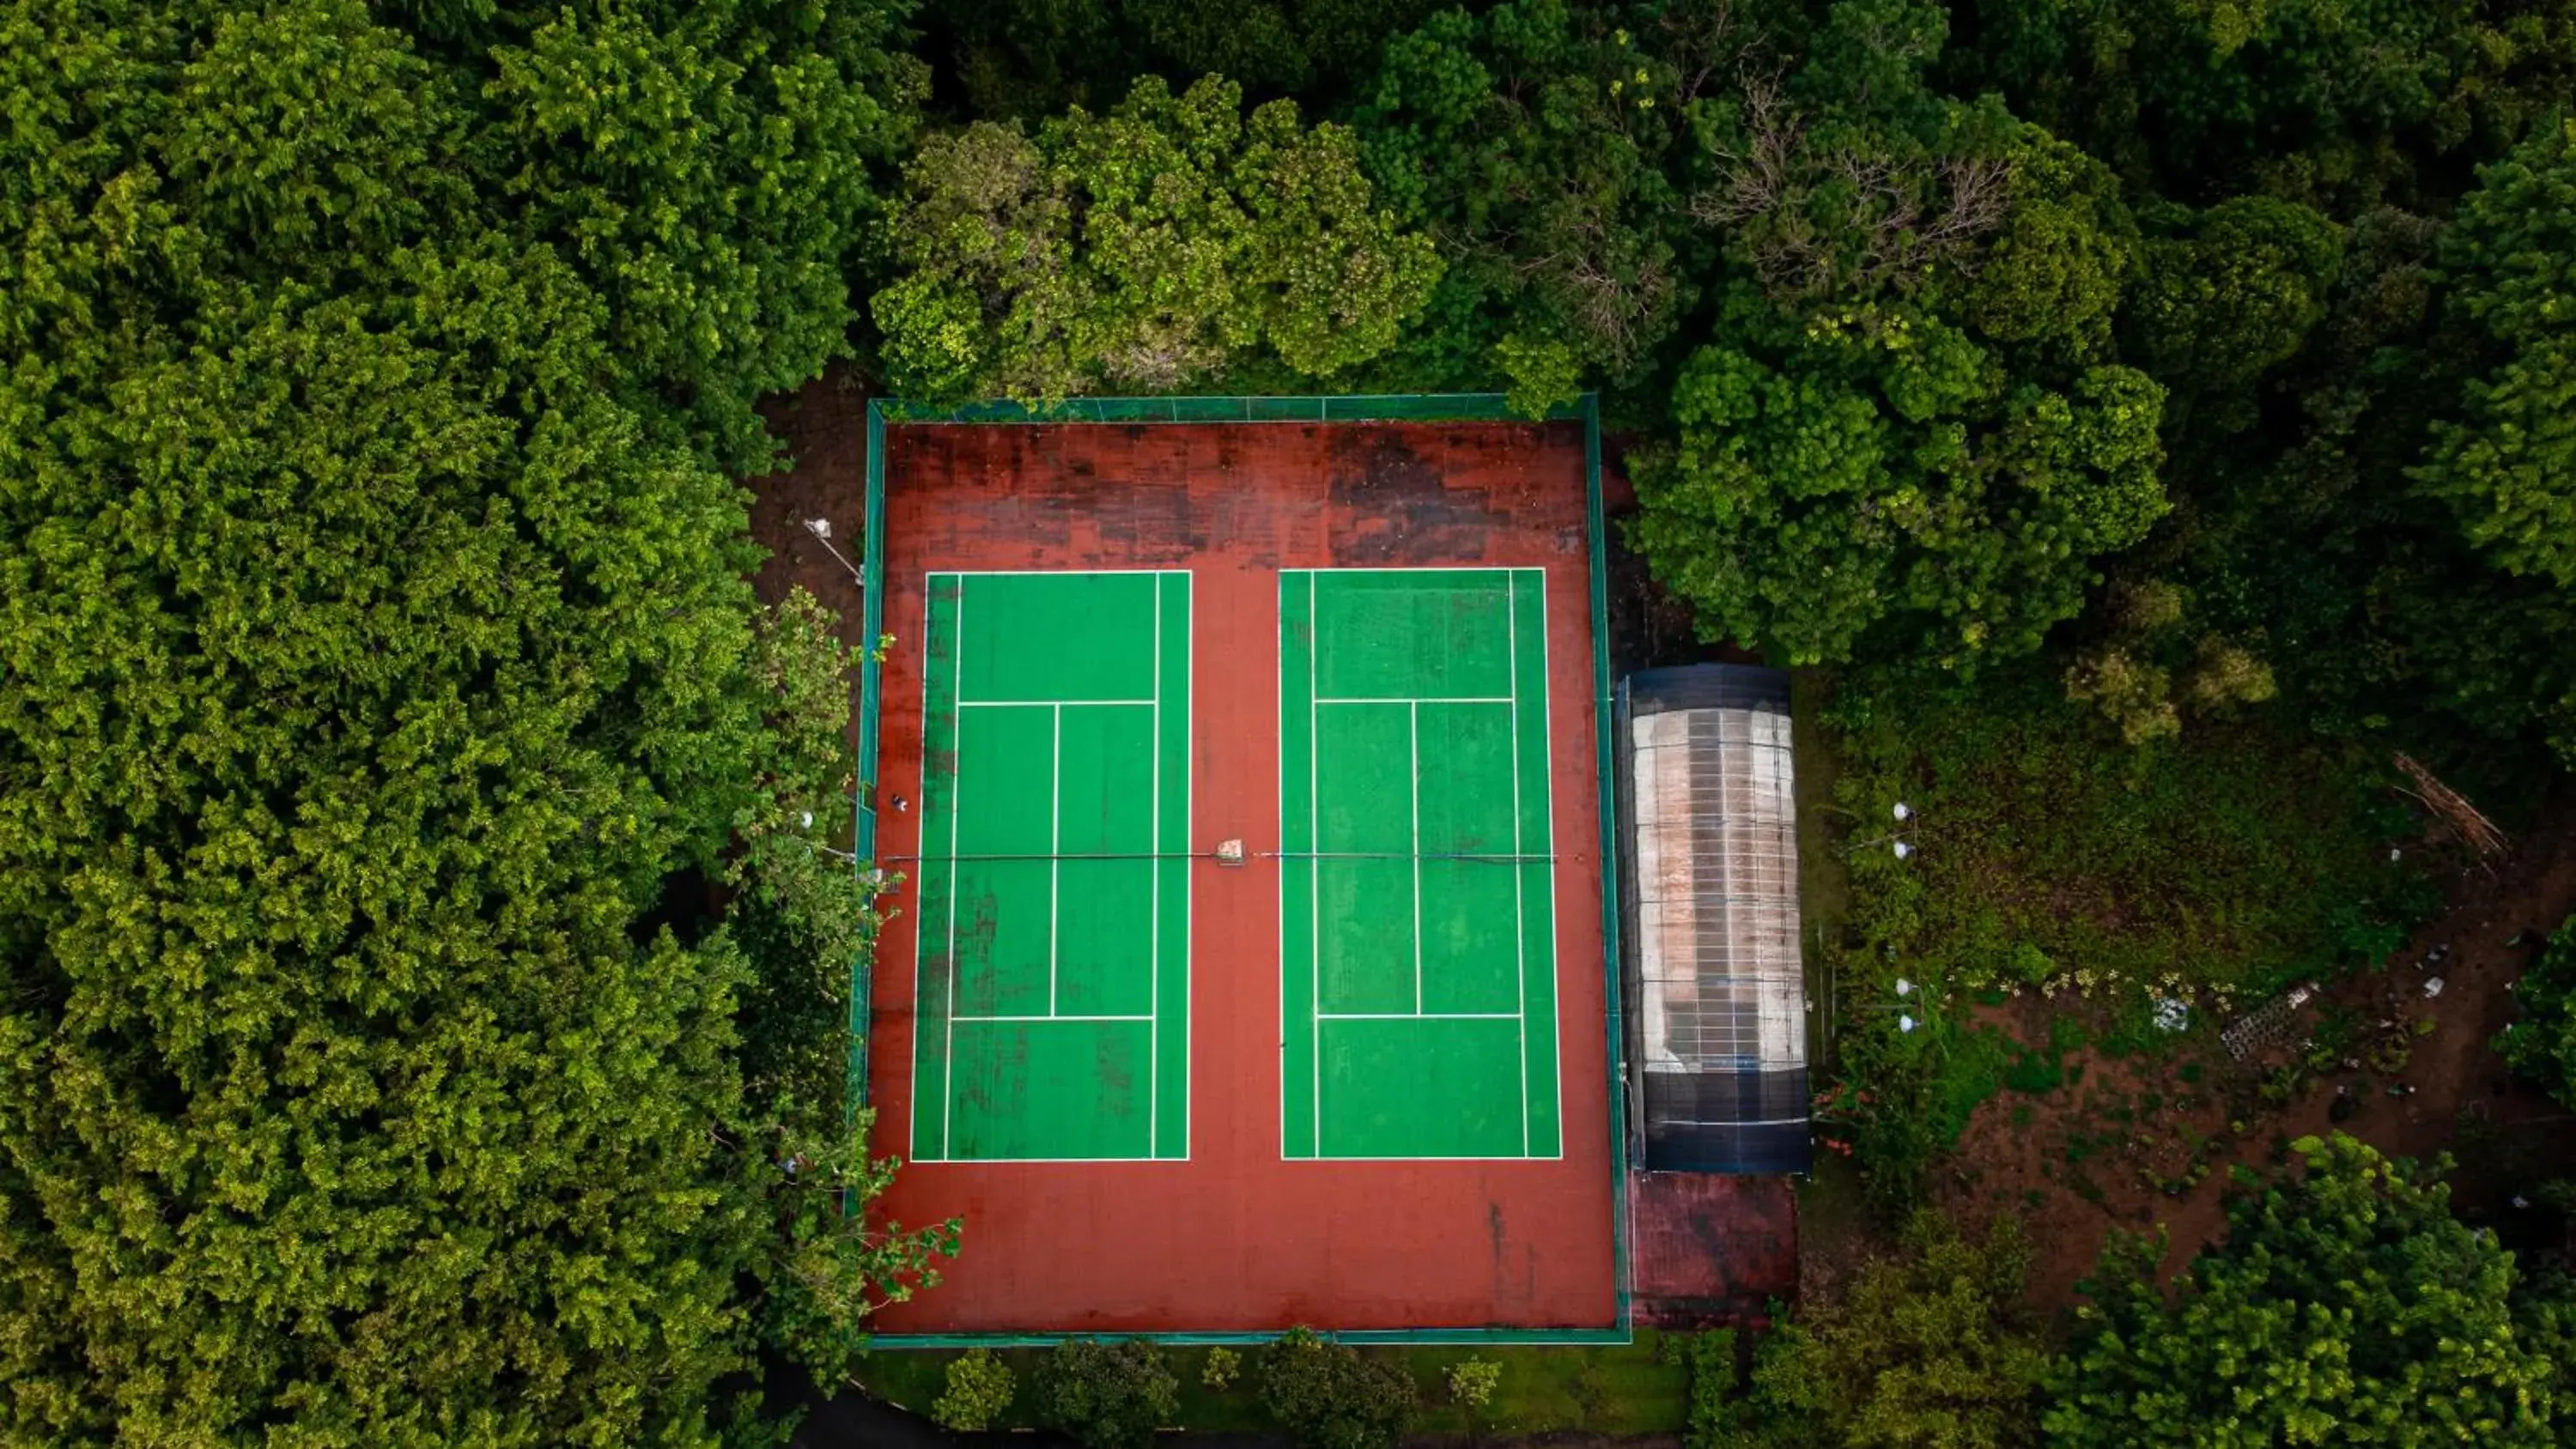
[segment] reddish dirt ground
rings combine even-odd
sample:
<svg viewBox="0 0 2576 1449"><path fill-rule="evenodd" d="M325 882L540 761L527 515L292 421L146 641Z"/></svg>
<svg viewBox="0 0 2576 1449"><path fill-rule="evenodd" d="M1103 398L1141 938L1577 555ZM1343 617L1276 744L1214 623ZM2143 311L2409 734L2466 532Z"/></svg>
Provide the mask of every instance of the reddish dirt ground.
<svg viewBox="0 0 2576 1449"><path fill-rule="evenodd" d="M770 553L753 578L761 599L773 603L800 585L838 615L841 641L856 647L862 630L862 593L854 574L804 527L804 519L827 519L831 532L830 546L856 563L864 516L864 424L868 394L855 375L839 367L795 393L768 399L761 411L794 463L789 469L750 482L752 535ZM852 697L855 712L857 689L853 674Z"/></svg>
<svg viewBox="0 0 2576 1449"><path fill-rule="evenodd" d="M1241 837L1253 852L1277 848L1277 570L1289 566L1477 563L1544 567L1549 572L1556 807L1564 1158L1540 1162L1283 1163L1279 1151L1278 881L1270 870L1202 865L1193 878L1192 1158L1184 1163L911 1165L883 1204L901 1222L963 1216L966 1246L938 1291L881 1315L880 1331L1219 1329L1608 1325L1614 1314L1597 816L1580 432L1568 425L1281 425L901 427L889 435L886 626L899 636L886 671L879 798L920 797L920 690L908 622L921 616L923 573L938 568L1189 566L1196 576L1195 846ZM876 978L871 1083L881 1150L901 1156L908 1095L913 935L898 891ZM855 466L799 438L801 469L763 510L830 509L837 537L859 508ZM762 532L786 545L789 578L829 578L829 558L772 521ZM832 394L793 423L858 433L856 411ZM915 851L916 816L882 814L880 851L893 858Z"/></svg>
<svg viewBox="0 0 2576 1449"><path fill-rule="evenodd" d="M2453 1199L2464 1214L2508 1228L2517 1171L2576 1162L2576 1137L2567 1111L2510 1078L2487 1044L2514 1016L2513 981L2528 952L2508 942L2527 927L2552 928L2576 909L2576 808L2549 813L2495 869L2454 870L2448 908L2381 969L2329 987L2298 1012L2272 1062L2284 1061L2332 1010L2347 1014L2366 1034L2410 1045L2402 1069L2374 1070L2365 1046L2282 1105L2261 1104L2250 1077L2214 1044L2168 1057L2107 1059L2088 1049L2067 1054L2068 1082L2046 1093L2003 1092L1979 1108L1938 1186L1943 1205L1971 1222L2018 1216L2036 1252L2029 1300L2047 1311L2070 1306L2112 1228L2169 1234L2163 1272L2170 1275L2225 1231L2223 1196L2230 1164L2262 1170L2275 1161L2278 1141L2343 1130L2391 1155L2427 1160L2448 1151L2461 1157ZM2050 1003L2028 997L1983 1014L2022 1043L2047 1040ZM2415 964L2443 942L2452 952L2430 971ZM2335 1121L2337 1088L2350 1088L2350 1115ZM2445 979L2442 995L2428 1000L2420 988L2431 974ZM2434 1023L2428 1035L2412 1034L2417 1019ZM2198 1081L2182 1080L2185 1065L2197 1066ZM2207 1169L2187 1188L2196 1161Z"/></svg>

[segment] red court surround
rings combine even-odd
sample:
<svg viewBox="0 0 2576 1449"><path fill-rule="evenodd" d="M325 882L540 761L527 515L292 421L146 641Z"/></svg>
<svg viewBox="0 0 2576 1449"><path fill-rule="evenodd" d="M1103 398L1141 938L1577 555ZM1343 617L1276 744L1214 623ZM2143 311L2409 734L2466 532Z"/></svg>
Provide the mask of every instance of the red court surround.
<svg viewBox="0 0 2576 1449"><path fill-rule="evenodd" d="M1547 570L1564 1157L1550 1162L1291 1163L1280 1159L1279 877L1274 865L1192 865L1191 1159L1182 1163L906 1164L879 1209L906 1225L963 1217L963 1247L940 1286L871 1320L879 1333L1522 1327L1605 1328L1614 1323L1613 1192L1605 1079L1602 896L1582 434L1579 424L1262 424L903 425L887 428L884 627L897 637L882 673L878 851L889 860L918 852L920 815L890 802L921 800L923 575L948 569L1185 568L1194 572L1193 849L1240 837L1254 854L1278 848L1278 571L1286 567L1477 564ZM874 976L869 1078L878 1153L907 1158L915 940L910 883L895 892Z"/></svg>

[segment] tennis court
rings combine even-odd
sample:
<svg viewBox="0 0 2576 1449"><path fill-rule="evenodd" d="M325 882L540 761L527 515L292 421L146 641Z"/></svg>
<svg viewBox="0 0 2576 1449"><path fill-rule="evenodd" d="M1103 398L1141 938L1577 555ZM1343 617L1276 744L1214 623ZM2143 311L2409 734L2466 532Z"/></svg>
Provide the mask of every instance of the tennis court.
<svg viewBox="0 0 2576 1449"><path fill-rule="evenodd" d="M1604 832L1596 434L1590 411L1542 423L1510 418L1502 398L1312 400L1154 401L1137 416L1089 399L1077 421L936 417L868 405L867 637L895 641L862 665L857 850L887 870L877 950L854 971L853 1063L875 1116L869 1151L905 1163L870 1214L885 1225L964 1221L964 1247L936 1289L869 1315L878 1343L950 1348L989 1334L1268 1333L1299 1322L1343 1334L1439 1331L1617 1337L1623 1319L1609 835Z"/></svg>
<svg viewBox="0 0 2576 1449"><path fill-rule="evenodd" d="M1288 569L1281 573L1282 1152L1290 1158L1549 1158L1561 1153L1547 723L1545 573L1537 568Z"/></svg>
<svg viewBox="0 0 2576 1449"><path fill-rule="evenodd" d="M911 1155L918 1161L1179 1159L1188 1157L1190 574L1171 571L930 574L924 645L924 744Z"/></svg>

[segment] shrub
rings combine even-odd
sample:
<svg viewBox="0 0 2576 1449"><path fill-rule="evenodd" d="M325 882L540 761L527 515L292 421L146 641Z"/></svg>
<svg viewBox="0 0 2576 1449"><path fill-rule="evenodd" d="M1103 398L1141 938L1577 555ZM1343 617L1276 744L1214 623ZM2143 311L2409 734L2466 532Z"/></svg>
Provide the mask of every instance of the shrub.
<svg viewBox="0 0 2576 1449"><path fill-rule="evenodd" d="M1264 1357L1259 1390L1265 1408L1305 1449L1380 1449L1395 1442L1409 1424L1418 1398L1411 1378L1393 1365L1364 1358L1348 1346L1328 1343L1307 1329L1297 1328L1284 1335Z"/></svg>
<svg viewBox="0 0 2576 1449"><path fill-rule="evenodd" d="M1663 1335L1657 1347L1658 1362L1682 1368L1687 1372L1687 1418L1682 1439L1683 1449L1718 1449L1736 1442L1743 1426L1736 1395L1738 1376L1736 1336L1733 1330L1715 1330L1697 1333Z"/></svg>
<svg viewBox="0 0 2576 1449"><path fill-rule="evenodd" d="M1155 1429L1178 1417L1178 1380L1159 1349L1143 1339L1115 1340L1078 1339L1064 1341L1048 1354L1034 1376L1033 1390L1038 1420L1061 1430L1087 1449L1128 1449L1150 1442Z"/></svg>
<svg viewBox="0 0 2576 1449"><path fill-rule="evenodd" d="M1489 1405L1501 1376L1501 1364L1475 1357L1450 1365L1446 1372L1446 1382L1453 1402L1472 1410L1482 1410Z"/></svg>
<svg viewBox="0 0 2576 1449"><path fill-rule="evenodd" d="M1219 1346L1210 1349L1201 1374L1201 1384L1211 1391L1224 1392L1232 1386L1240 1371L1241 1362L1240 1355L1230 1348Z"/></svg>
<svg viewBox="0 0 2576 1449"><path fill-rule="evenodd" d="M2571 917L2550 939L2537 959L2513 985L2523 1015L2495 1040L2496 1050L2517 1072L2537 1082L2560 1102L2576 1106L2576 917Z"/></svg>
<svg viewBox="0 0 2576 1449"><path fill-rule="evenodd" d="M948 1365L946 1372L946 1390L932 1407L932 1418L940 1427L957 1433L979 1432L989 1428L1008 1410L1015 1393L1014 1374L988 1349L972 1349Z"/></svg>
<svg viewBox="0 0 2576 1449"><path fill-rule="evenodd" d="M1907 1223L1901 1256L1862 1268L1840 1304L1780 1325L1756 1350L1751 1411L1766 1442L1860 1449L1936 1444L1963 1449L1994 1449L2027 1443L2049 1359L2020 1305L2030 1254L2013 1218L1999 1218L1983 1241L1968 1240L1941 1214L1925 1209ZM1700 1397L1694 1372L1694 1412Z"/></svg>

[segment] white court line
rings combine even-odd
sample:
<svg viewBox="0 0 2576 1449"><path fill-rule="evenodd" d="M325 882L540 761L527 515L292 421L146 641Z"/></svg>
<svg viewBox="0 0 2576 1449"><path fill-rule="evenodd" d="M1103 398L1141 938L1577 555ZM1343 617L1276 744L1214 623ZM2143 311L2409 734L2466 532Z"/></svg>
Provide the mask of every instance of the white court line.
<svg viewBox="0 0 2576 1449"><path fill-rule="evenodd" d="M957 982L961 966L956 949L956 901L960 893L956 867L952 860L948 881L947 990L943 1027L941 1158L953 1158L954 1046ZM963 621L966 590L963 578L958 581L955 608L952 615L953 699L961 697L965 636ZM952 769L949 784L949 844L952 857L957 854L957 835L962 819L962 771ZM963 717L952 725L959 754L963 757Z"/></svg>
<svg viewBox="0 0 2576 1449"><path fill-rule="evenodd" d="M1513 810L1512 815L1513 855L1522 856L1522 815L1519 730L1521 714L1517 668L1517 571L1506 576L1507 648L1507 675L1514 704L1508 721ZM1529 1152L1529 1081L1527 1043L1526 939L1523 874L1517 863L1512 872L1514 889L1516 1018L1518 1023L1522 1145L1524 1156Z"/></svg>
<svg viewBox="0 0 2576 1449"><path fill-rule="evenodd" d="M1310 574L1370 574L1473 573L1504 574L1525 570L1530 566L1493 564L1421 565L1408 564L1391 566L1318 566L1295 571Z"/></svg>
<svg viewBox="0 0 2576 1449"><path fill-rule="evenodd" d="M1181 1036L1184 1049L1181 1134L1184 1160L1191 1156L1192 1096L1194 1081L1193 1035L1194 983L1191 977L1195 893L1187 864L1180 868L1183 896ZM1181 723L1183 750L1181 846L1187 850L1193 827L1190 811L1195 798L1194 788L1195 706L1184 711ZM1184 583L1184 648L1181 658L1184 690L1194 690L1197 677L1195 667L1195 574L1177 570Z"/></svg>
<svg viewBox="0 0 2576 1449"><path fill-rule="evenodd" d="M925 918L916 929L916 952L914 993L915 1009L910 1027L911 1037L908 1065L912 1080L912 1100L908 1105L905 1127L907 1143L915 1160L923 1157L920 1135L921 1071L921 1027L922 975L930 945L931 923ZM923 651L924 683L922 695L922 736L927 750L931 709L930 651L933 641L933 606L937 573L926 573L924 579ZM927 857L932 823L925 768L922 786L924 808L917 848ZM926 878L932 865L925 860L922 875ZM952 839L949 855L955 855Z"/></svg>
<svg viewBox="0 0 2576 1449"><path fill-rule="evenodd" d="M1152 707L1158 702L1150 699L1089 699L1033 700L961 700L954 702L961 708L1131 707Z"/></svg>
<svg viewBox="0 0 2576 1449"><path fill-rule="evenodd" d="M1355 1020L1434 1021L1459 1020L1518 1020L1517 1014L1506 1012L1485 1013L1467 1012L1390 1012L1386 1013L1338 1012L1322 1014L1317 1019L1334 1021Z"/></svg>
<svg viewBox="0 0 2576 1449"><path fill-rule="evenodd" d="M1422 1015L1423 996L1422 867L1420 812L1421 773L1419 743L1419 701L1409 705L1410 790L1409 795L1411 822L1414 987L1414 1015Z"/></svg>
<svg viewBox="0 0 2576 1449"><path fill-rule="evenodd" d="M1321 698L1314 702L1323 705L1457 704L1477 704L1510 705L1518 702L1513 696L1403 696L1369 697L1348 696Z"/></svg>
<svg viewBox="0 0 2576 1449"><path fill-rule="evenodd" d="M1048 1015L1055 1015L1058 999L1058 970L1061 891L1060 885L1062 776L1061 759L1063 708L1058 704L1052 708L1052 743L1050 789L1051 825L1050 848L1050 911Z"/></svg>
<svg viewBox="0 0 2576 1449"><path fill-rule="evenodd" d="M1162 850L1160 806L1160 771L1163 626L1162 607L1164 574L1155 573L1148 640L1152 658L1153 698L1148 744L1151 775L1148 833L1149 848L1159 856ZM1160 937L1159 903L1162 863L1159 858L1146 864L1149 886L1149 950L1146 964L1149 978L1149 1020L1159 1015ZM1149 1112L1147 1152L1150 1157L1157 1148L1160 1027L1148 1032L1148 1094Z"/></svg>
<svg viewBox="0 0 2576 1449"><path fill-rule="evenodd" d="M1321 1013L1320 996L1321 954L1320 912L1321 870L1319 862L1308 871L1310 906L1310 1075L1312 1079L1311 1156L1321 1159ZM1318 661L1321 650L1320 620L1318 615L1316 573L1307 573L1309 694L1308 748L1309 760L1309 846L1320 851L1320 747L1319 716L1315 702L1319 688Z"/></svg>
<svg viewBox="0 0 2576 1449"><path fill-rule="evenodd" d="M967 578L1064 578L1094 576L1148 576L1177 571L1152 568L1124 568L1078 567L1065 569L1031 569L937 570L933 576Z"/></svg>
<svg viewBox="0 0 2576 1449"><path fill-rule="evenodd" d="M1565 1122L1563 1110L1562 999L1558 979L1559 958L1553 933L1547 941L1547 988L1551 1012L1550 1063L1555 1102L1554 1116L1559 1143L1557 1157L1564 1156ZM1553 730L1549 712L1543 702L1538 723L1541 740L1540 810L1543 825L1542 852L1551 857L1544 865L1547 896L1552 904L1555 897L1556 871L1553 857ZM1548 601L1547 574L1544 569L1528 569L1537 577L1540 605L1540 685L1544 702L1551 674L1547 625L1551 617ZM1550 915L1552 933L1558 923L1553 909Z"/></svg>
<svg viewBox="0 0 2576 1449"><path fill-rule="evenodd" d="M968 1014L953 1019L973 1023L1021 1024L1066 1022L1071 1023L1127 1023L1150 1022L1155 1019L1150 1015L1116 1014L1054 1014L1038 1015L1024 1014L976 1015Z"/></svg>

